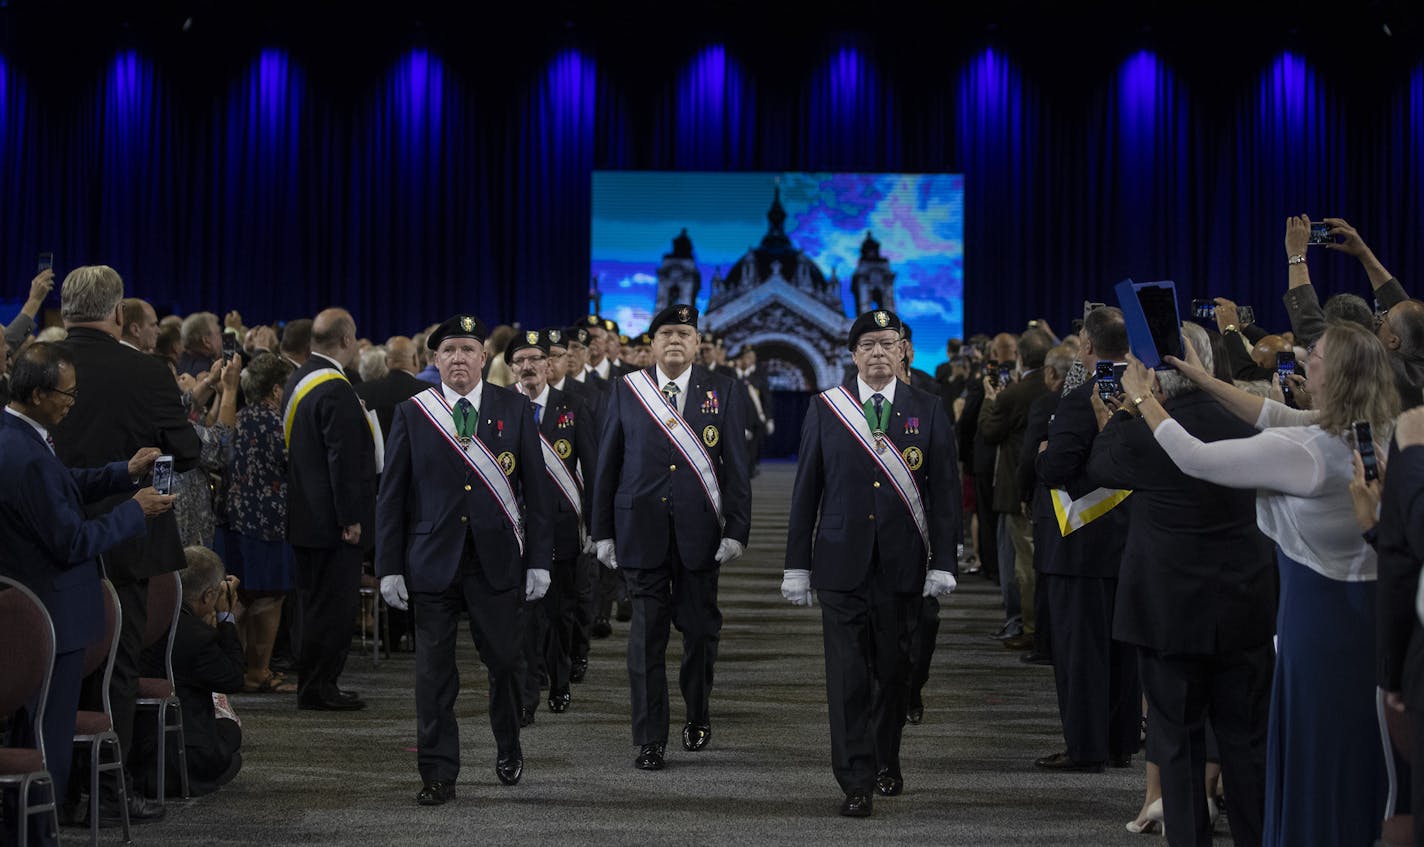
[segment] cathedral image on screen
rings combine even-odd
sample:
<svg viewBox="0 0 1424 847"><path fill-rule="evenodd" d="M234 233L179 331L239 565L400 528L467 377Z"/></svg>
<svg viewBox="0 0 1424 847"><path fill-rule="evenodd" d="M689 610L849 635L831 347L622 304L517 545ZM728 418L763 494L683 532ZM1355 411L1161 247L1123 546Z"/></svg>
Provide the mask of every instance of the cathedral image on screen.
<svg viewBox="0 0 1424 847"><path fill-rule="evenodd" d="M844 341L854 315L846 315L842 307L841 284L833 269L830 278L785 233L786 216L777 187L767 214L767 231L758 245L750 249L723 274L718 270L710 280L707 303L700 322L702 330L716 333L733 355L748 344L757 348L759 366L766 370L774 387L780 390L814 391L838 384L851 360ZM691 236L685 228L673 240L672 252L665 254L657 270L657 295L653 312L679 302L696 303L702 284ZM894 273L871 232L866 234L850 285L857 313L880 308L894 310Z"/></svg>

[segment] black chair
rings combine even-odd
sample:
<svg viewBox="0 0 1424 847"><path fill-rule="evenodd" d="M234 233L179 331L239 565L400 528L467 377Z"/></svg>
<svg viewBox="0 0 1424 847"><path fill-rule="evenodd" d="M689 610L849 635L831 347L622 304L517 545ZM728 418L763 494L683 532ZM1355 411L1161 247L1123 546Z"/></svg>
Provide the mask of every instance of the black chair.
<svg viewBox="0 0 1424 847"><path fill-rule="evenodd" d="M34 702L34 712L26 714L36 746L0 748L0 787L14 787L18 790L17 815L17 844L28 844L29 817L48 812L54 831L58 832L57 800L54 782L47 768L43 740L44 715L55 659L56 640L52 620L40 600L28 588L9 578L0 577L0 643L8 646L0 651L0 715L10 715ZM31 788L49 787L49 803L31 803Z"/></svg>
<svg viewBox="0 0 1424 847"><path fill-rule="evenodd" d="M87 746L90 752L90 789L89 812L90 844L97 847L99 832L99 805L101 773L114 772L118 782L118 793L123 829L123 844L131 843L127 788L119 740L114 728L109 690L109 686L117 650L122 614L116 591L108 580L104 580L105 635L87 648L84 661L84 677L102 669L102 711L80 710L77 714L74 740L76 751ZM106 760L103 754L106 750L112 755Z"/></svg>
<svg viewBox="0 0 1424 847"><path fill-rule="evenodd" d="M166 678L139 677L136 705L141 708L154 708L157 712L157 799L160 805L166 805L166 746L168 733L176 734L180 779L183 799L190 798L190 792L181 704L174 679L172 663L172 652L182 605L181 579L177 572L170 572L149 578L147 599L148 619L142 645L147 648L166 636L165 663Z"/></svg>

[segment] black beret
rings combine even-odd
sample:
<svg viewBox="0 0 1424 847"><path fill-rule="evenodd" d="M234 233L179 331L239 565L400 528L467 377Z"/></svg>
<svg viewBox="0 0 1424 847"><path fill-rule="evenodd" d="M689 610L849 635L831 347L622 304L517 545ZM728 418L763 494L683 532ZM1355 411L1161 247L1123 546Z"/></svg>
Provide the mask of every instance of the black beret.
<svg viewBox="0 0 1424 847"><path fill-rule="evenodd" d="M699 340L701 344L706 344L712 346L716 346L718 343L718 338L712 331L701 332Z"/></svg>
<svg viewBox="0 0 1424 847"><path fill-rule="evenodd" d="M662 325L687 325L696 330L699 313L695 307L684 304L675 304L664 309L654 317L648 329L648 335L654 335Z"/></svg>
<svg viewBox="0 0 1424 847"><path fill-rule="evenodd" d="M602 324L605 331L617 335L619 334L619 327L617 323L611 319L604 318Z"/></svg>
<svg viewBox="0 0 1424 847"><path fill-rule="evenodd" d="M853 323L850 330L848 340L848 348L854 349L861 336L865 333L892 329L904 333L903 325L899 318L891 311L881 309L865 313L858 317Z"/></svg>
<svg viewBox="0 0 1424 847"><path fill-rule="evenodd" d="M559 328L548 328L541 331L541 334L546 338L550 347L554 346L567 347L566 330Z"/></svg>
<svg viewBox="0 0 1424 847"><path fill-rule="evenodd" d="M426 341L428 349L434 351L438 349L442 341L448 338L457 338L461 337L470 338L483 342L487 336L485 326L478 317L463 314L451 317L442 323L428 336Z"/></svg>
<svg viewBox="0 0 1424 847"><path fill-rule="evenodd" d="M630 342L630 337L624 334L619 334L620 345L627 346Z"/></svg>
<svg viewBox="0 0 1424 847"><path fill-rule="evenodd" d="M637 336L633 341L633 347L650 347L652 343L652 336L646 332Z"/></svg>
<svg viewBox="0 0 1424 847"><path fill-rule="evenodd" d="M583 320L582 325L591 328L602 328L604 323L603 318L600 316L595 314L593 315L589 315Z"/></svg>
<svg viewBox="0 0 1424 847"><path fill-rule="evenodd" d="M587 328L581 325L577 325L569 327L565 331L565 343L576 343L587 346L590 339L589 333Z"/></svg>
<svg viewBox="0 0 1424 847"><path fill-rule="evenodd" d="M506 364L511 364L514 353L522 349L535 348L540 350L547 355L549 351L549 337L543 332L526 330L516 332L505 349L503 357Z"/></svg>

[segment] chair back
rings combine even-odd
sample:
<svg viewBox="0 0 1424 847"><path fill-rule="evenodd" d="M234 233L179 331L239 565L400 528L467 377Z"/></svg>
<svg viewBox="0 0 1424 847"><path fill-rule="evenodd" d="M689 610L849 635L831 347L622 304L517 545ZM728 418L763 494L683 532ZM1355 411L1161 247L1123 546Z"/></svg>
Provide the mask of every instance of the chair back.
<svg viewBox="0 0 1424 847"><path fill-rule="evenodd" d="M116 591L109 580L103 579L102 586L105 620L104 634L85 649L83 676L88 677L101 669L103 670L102 683L104 712L109 715L109 685L116 656L122 620L122 611Z"/></svg>
<svg viewBox="0 0 1424 847"><path fill-rule="evenodd" d="M36 730L37 746L43 758L42 733L38 730L42 725L54 662L56 641L52 620L38 597L24 585L12 579L0 576L0 644L12 645L9 649L0 650L0 714L8 715L37 698L37 710L29 716ZM16 649L13 645L27 645L22 649Z"/></svg>
<svg viewBox="0 0 1424 847"><path fill-rule="evenodd" d="M149 579L147 599L149 613L144 635L144 648L153 645L166 634L167 642L164 654L166 675L171 689L176 691L171 661L177 626L181 615L182 601L181 578L177 571L154 576Z"/></svg>

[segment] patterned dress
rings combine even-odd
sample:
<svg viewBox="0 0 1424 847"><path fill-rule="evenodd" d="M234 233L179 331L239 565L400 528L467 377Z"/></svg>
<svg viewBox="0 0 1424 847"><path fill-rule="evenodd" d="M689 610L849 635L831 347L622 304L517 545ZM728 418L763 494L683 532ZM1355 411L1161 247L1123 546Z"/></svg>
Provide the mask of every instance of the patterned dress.
<svg viewBox="0 0 1424 847"><path fill-rule="evenodd" d="M282 423L278 411L264 404L245 407L238 415L227 490L228 521L237 543L228 552L228 570L239 575L245 588L252 591L283 592L291 589L293 582L293 561L290 547L285 543L286 515L287 459Z"/></svg>

